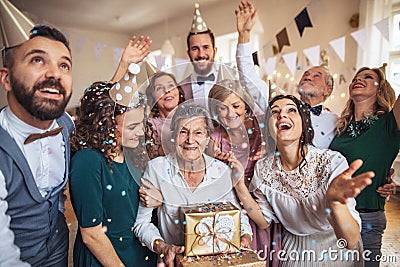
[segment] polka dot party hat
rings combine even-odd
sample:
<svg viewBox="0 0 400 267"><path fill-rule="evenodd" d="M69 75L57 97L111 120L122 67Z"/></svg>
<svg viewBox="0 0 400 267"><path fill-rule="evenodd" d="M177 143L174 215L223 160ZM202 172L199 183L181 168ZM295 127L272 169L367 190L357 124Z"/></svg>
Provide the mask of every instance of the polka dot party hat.
<svg viewBox="0 0 400 267"><path fill-rule="evenodd" d="M138 64L131 63L126 73L123 78L113 85L109 93L111 98L117 103L124 106L128 107L132 107L137 105L140 101L140 95L138 91L138 87L136 79L136 75L140 72L140 68Z"/></svg>
<svg viewBox="0 0 400 267"><path fill-rule="evenodd" d="M195 5L194 16L193 21L191 27L191 33L195 33L195 34L203 32L208 30L207 26L200 13L199 6L199 5L197 2Z"/></svg>

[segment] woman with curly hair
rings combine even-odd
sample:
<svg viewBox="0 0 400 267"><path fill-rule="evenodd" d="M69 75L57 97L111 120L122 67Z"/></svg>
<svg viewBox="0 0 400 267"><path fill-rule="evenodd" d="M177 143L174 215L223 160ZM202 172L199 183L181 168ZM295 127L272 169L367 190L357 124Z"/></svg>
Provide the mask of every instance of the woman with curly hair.
<svg viewBox="0 0 400 267"><path fill-rule="evenodd" d="M147 149L150 159L168 154L172 148L173 142L171 142L171 134L170 130L171 118L176 107L181 103L185 101L184 93L181 87L177 84L176 79L172 74L165 72L158 72L151 77L149 86L146 90L146 94L151 111L146 127L146 131Z"/></svg>
<svg viewBox="0 0 400 267"><path fill-rule="evenodd" d="M138 103L129 108L115 103L111 98L109 92L114 83L108 82L96 82L86 90L81 100L81 104L76 124L76 132L71 138L71 147L74 154L71 161L70 184L71 199L78 221L79 226L74 247L74 266L142 266L155 265L156 256L140 243L133 233L132 228L136 218L139 200L138 194L139 182L142 167L134 162L146 162L145 148L140 144L144 144L144 120L145 116L144 97L140 97ZM124 152L125 148L130 148L130 167Z"/></svg>
<svg viewBox="0 0 400 267"><path fill-rule="evenodd" d="M357 204L356 208L359 212L362 220L362 230L361 234L363 241L364 249L373 252L369 255L370 261L366 261L366 266L379 266L379 261L374 261L381 253L382 235L386 227L386 218L384 210L386 198L377 193L377 188L387 183L387 176L394 160L398 154L400 141L400 100L395 98L395 93L391 86L386 79L384 73L378 68L363 67L358 70L349 86L349 98L338 122L337 135L331 144L330 148L343 154L349 162L357 158L363 159L364 163L357 173L371 170L375 172L375 177L370 185L357 196Z"/></svg>

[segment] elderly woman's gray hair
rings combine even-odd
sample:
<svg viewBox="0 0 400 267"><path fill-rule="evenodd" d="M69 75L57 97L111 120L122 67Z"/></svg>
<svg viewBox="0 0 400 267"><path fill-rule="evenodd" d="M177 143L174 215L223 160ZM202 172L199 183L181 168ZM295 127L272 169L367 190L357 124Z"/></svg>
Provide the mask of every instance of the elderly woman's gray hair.
<svg viewBox="0 0 400 267"><path fill-rule="evenodd" d="M213 123L209 111L204 107L198 104L195 104L194 101L190 100L180 104L176 109L172 118L170 128L173 133L173 136L176 137L177 135L178 128L179 122L183 119L198 117L204 117L206 125L206 129L209 136L210 135L214 127L213 128Z"/></svg>

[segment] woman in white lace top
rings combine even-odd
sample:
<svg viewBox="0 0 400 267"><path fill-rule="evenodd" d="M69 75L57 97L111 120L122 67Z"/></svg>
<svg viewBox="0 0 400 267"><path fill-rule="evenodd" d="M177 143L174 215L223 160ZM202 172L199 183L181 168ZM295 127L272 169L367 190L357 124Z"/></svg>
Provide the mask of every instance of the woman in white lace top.
<svg viewBox="0 0 400 267"><path fill-rule="evenodd" d="M232 162L234 169L233 179L237 181L235 189L249 216L261 228L268 228L272 220L281 222L284 228L282 236L282 251L272 253L278 253L281 266L362 266L362 247L360 239L360 218L356 210L354 197L367 185L371 183L372 172L365 173L351 179L351 175L363 164L358 160L352 163L349 167L345 159L340 153L316 148L312 145L313 131L308 110L296 97L289 95L280 95L270 101L270 108L266 118L267 155L257 162L253 179L252 186L256 200L253 199L245 185L241 175L243 171L235 159Z"/></svg>

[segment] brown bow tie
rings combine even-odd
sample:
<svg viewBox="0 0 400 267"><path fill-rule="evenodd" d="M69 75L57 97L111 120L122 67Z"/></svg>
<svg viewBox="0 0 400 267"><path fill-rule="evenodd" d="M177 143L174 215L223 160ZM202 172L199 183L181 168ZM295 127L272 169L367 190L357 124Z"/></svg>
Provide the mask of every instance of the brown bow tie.
<svg viewBox="0 0 400 267"><path fill-rule="evenodd" d="M50 136L54 136L58 134L62 131L63 127L64 126L60 126L52 130L37 134L32 134L28 136L24 143L25 145L42 138L45 138Z"/></svg>

